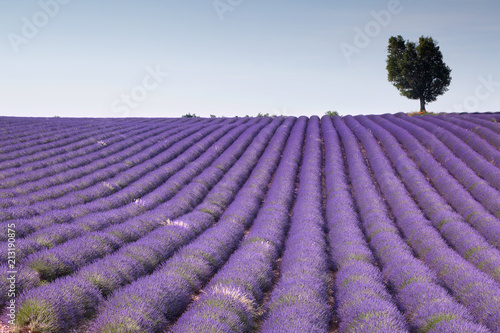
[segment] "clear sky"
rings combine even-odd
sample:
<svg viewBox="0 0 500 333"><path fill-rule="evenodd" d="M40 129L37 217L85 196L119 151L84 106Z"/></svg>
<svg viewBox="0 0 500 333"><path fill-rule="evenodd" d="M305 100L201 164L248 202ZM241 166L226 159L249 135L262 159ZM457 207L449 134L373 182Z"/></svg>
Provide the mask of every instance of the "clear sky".
<svg viewBox="0 0 500 333"><path fill-rule="evenodd" d="M204 116L252 116L262 113L290 115L322 115L330 109L342 114L374 114L417 111L420 102L404 98L387 80L386 64L388 37L398 35L416 42L420 36L431 36L438 42L446 64L452 69L450 90L426 107L428 111L442 112L477 111L500 111L500 0L370 0L348 1L316 0L135 0L108 1L98 0L0 0L0 116L122 117L126 116L175 117L188 113Z"/></svg>

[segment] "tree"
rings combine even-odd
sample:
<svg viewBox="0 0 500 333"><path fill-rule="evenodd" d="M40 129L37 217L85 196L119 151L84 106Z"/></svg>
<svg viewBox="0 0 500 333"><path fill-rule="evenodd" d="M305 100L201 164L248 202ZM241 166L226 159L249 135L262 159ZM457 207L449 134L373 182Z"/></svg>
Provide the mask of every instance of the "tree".
<svg viewBox="0 0 500 333"><path fill-rule="evenodd" d="M418 47L414 42L406 41L406 43L400 35L396 37L392 36L389 39L387 64L388 80L400 91L401 95L411 99L420 99L420 111L425 112L425 104L436 100L437 96L441 95L446 92L451 81L451 70L443 61L443 56L437 45L431 37L420 37Z"/></svg>
<svg viewBox="0 0 500 333"><path fill-rule="evenodd" d="M338 113L338 111L334 111L330 110L325 113L325 114L331 117L340 115Z"/></svg>

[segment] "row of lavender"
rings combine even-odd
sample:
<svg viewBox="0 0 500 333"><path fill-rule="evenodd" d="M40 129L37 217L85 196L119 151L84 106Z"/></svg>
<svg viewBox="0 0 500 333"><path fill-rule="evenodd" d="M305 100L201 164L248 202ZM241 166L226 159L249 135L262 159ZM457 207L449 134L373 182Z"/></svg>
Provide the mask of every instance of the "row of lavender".
<svg viewBox="0 0 500 333"><path fill-rule="evenodd" d="M212 143L213 139L200 141L198 145L186 150L183 155L205 152L181 171L174 174L167 164L153 174L171 172L172 176L159 187L140 199L151 204L138 205L133 203L108 211L104 214L93 214L61 220L58 224L41 225L42 229L31 235L18 240L18 250L17 259L20 263L21 277L25 275L32 278L24 282L22 278L18 287L24 289L24 284L35 285L45 280L50 280L74 271L93 260L115 251L125 244L137 240L166 223L167 219L172 219L190 210L202 199L201 194L206 193L238 158L256 134L262 129L265 123L248 128L247 134L239 136L246 126L228 132L218 143L223 148L232 147L224 154L220 155L220 149L207 149L208 144ZM17 225L28 225L23 221L18 221ZM181 158L174 161L186 161ZM45 247L50 249L41 250Z"/></svg>
<svg viewBox="0 0 500 333"><path fill-rule="evenodd" d="M500 332L500 199L499 192L500 128L494 115L457 115L415 118L385 115L333 118L191 119L143 120L48 122L43 136L35 124L14 118L2 124L0 151L2 228L13 222L18 228L17 326L43 332L66 332L73 328L95 332L197 332L331 332ZM7 271L7 252L2 252L2 271ZM0 276L1 290L7 290L9 282ZM7 235L3 235L2 251L8 251ZM14 131L25 122L23 133ZM2 306L8 299L7 295L0 296Z"/></svg>

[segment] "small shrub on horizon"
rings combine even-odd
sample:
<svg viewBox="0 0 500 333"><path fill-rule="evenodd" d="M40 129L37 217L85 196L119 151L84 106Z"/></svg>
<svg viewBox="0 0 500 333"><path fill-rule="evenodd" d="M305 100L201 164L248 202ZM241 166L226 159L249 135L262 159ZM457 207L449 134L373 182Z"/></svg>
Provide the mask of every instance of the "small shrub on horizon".
<svg viewBox="0 0 500 333"><path fill-rule="evenodd" d="M194 112L193 114L189 113L186 114L181 116L184 118L199 118L199 116L197 116Z"/></svg>
<svg viewBox="0 0 500 333"><path fill-rule="evenodd" d="M339 115L338 111L332 111L330 110L325 113L325 114L331 117L335 116L339 116Z"/></svg>

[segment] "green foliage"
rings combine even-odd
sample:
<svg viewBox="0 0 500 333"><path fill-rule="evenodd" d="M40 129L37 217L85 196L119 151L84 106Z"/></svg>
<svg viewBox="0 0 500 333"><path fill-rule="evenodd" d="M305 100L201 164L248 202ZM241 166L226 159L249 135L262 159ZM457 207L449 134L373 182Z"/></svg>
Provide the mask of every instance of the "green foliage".
<svg viewBox="0 0 500 333"><path fill-rule="evenodd" d="M325 114L331 117L335 116L339 116L339 115L338 111L332 111L330 110L325 113Z"/></svg>
<svg viewBox="0 0 500 333"><path fill-rule="evenodd" d="M406 114L411 117L414 116L431 115L437 115L437 113L431 112L427 112L426 110L422 110L420 111L416 111L408 113Z"/></svg>
<svg viewBox="0 0 500 333"><path fill-rule="evenodd" d="M259 112L256 117L270 117L275 118L273 117L278 117L279 115L275 114L272 114L272 115L268 113L262 114L264 113ZM282 116L281 114L280 117L281 116ZM247 115L246 117L248 117Z"/></svg>
<svg viewBox="0 0 500 333"><path fill-rule="evenodd" d="M56 332L61 329L57 323L57 314L54 308L50 304L46 304L46 302L32 299L22 303L17 313L16 322L17 326L26 326L30 331L43 333L47 332Z"/></svg>
<svg viewBox="0 0 500 333"><path fill-rule="evenodd" d="M418 47L414 42L406 41L400 36L395 37L393 36L389 38L387 65L386 68L388 72L388 80L400 91L401 95L411 99L416 99L420 100L420 110L425 112L425 103L435 101L437 97L447 91L451 80L451 70L443 61L443 57L439 48L431 37L420 37Z"/></svg>
<svg viewBox="0 0 500 333"><path fill-rule="evenodd" d="M210 114L210 118L216 118L216 116L212 114Z"/></svg>
<svg viewBox="0 0 500 333"><path fill-rule="evenodd" d="M189 113L186 114L181 116L184 118L199 118L199 116L197 116L194 112L193 114Z"/></svg>
<svg viewBox="0 0 500 333"><path fill-rule="evenodd" d="M448 322L453 320L456 319L456 316L452 314L438 314L440 315L436 315L432 316L427 320L426 325L418 330L418 333L426 333L430 331L438 324L442 322Z"/></svg>

